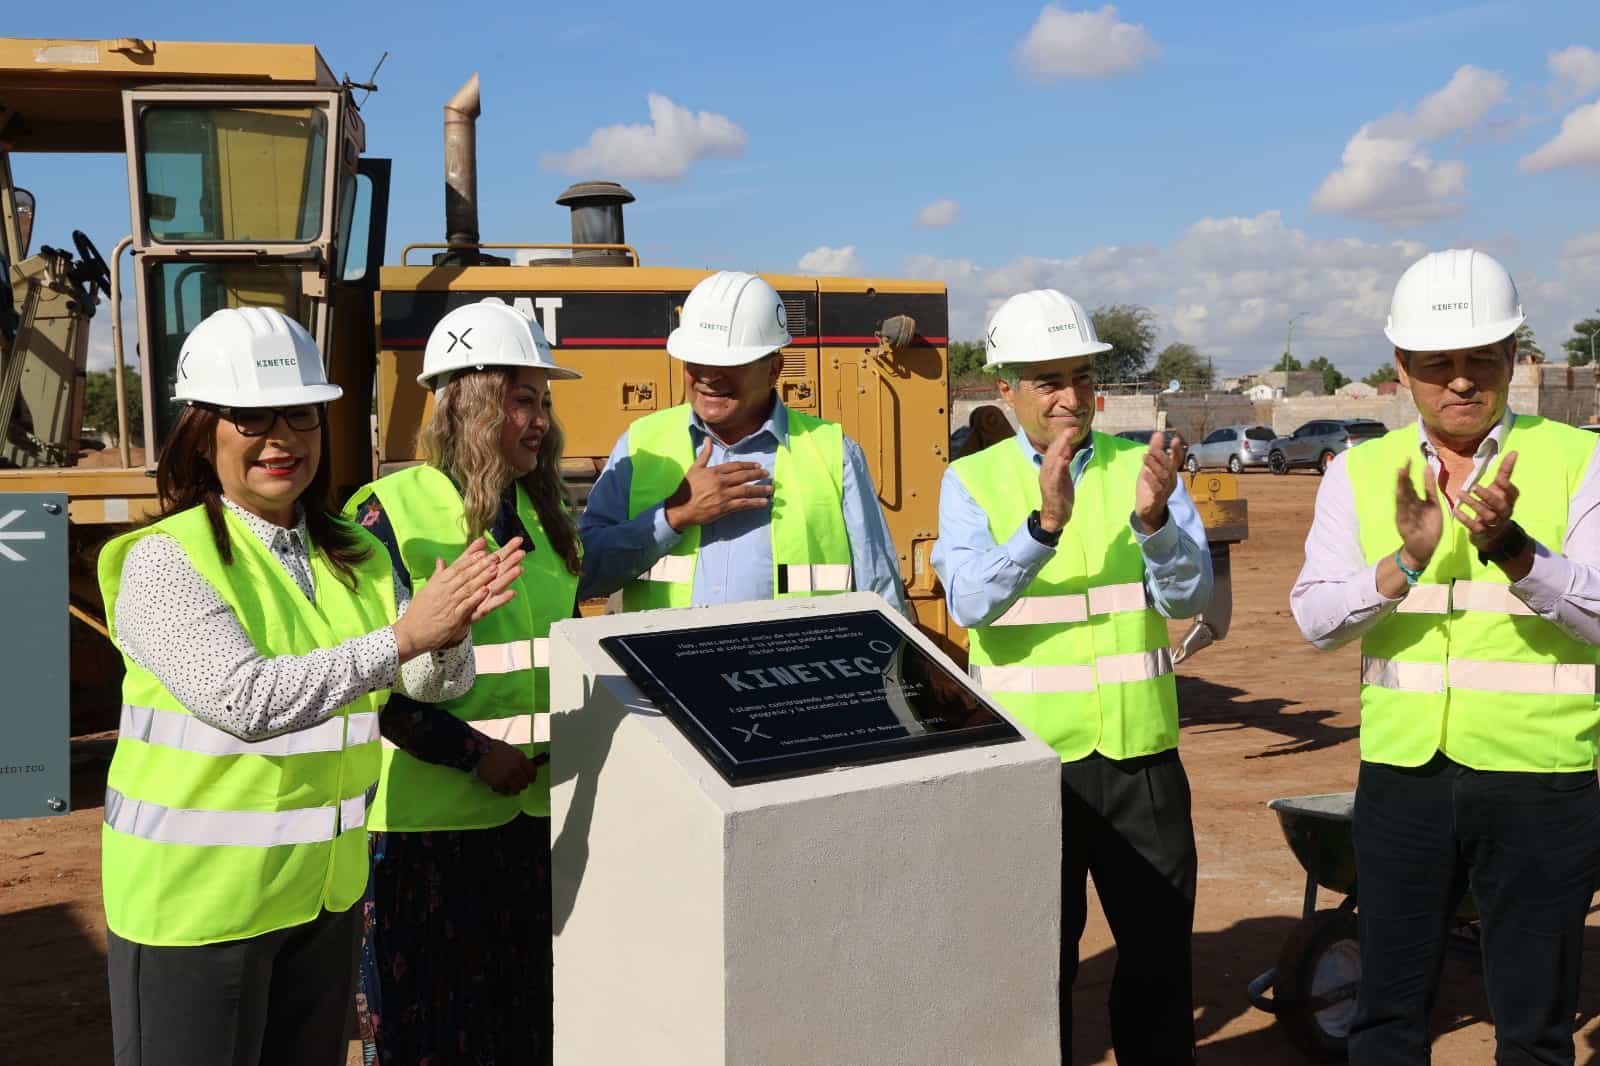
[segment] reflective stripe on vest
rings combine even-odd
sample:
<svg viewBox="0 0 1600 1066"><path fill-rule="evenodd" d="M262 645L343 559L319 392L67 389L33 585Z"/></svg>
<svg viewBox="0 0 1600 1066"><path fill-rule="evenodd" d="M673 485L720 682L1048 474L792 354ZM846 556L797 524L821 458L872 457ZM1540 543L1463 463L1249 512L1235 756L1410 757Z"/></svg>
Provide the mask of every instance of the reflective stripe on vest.
<svg viewBox="0 0 1600 1066"><path fill-rule="evenodd" d="M1142 610L1149 606L1146 591L1141 581L1112 585L1091 587L1086 594L1073 594L1019 597L1003 615L991 622L991 626L1050 624L1069 624L1087 621L1090 616Z"/></svg>
<svg viewBox="0 0 1600 1066"><path fill-rule="evenodd" d="M206 810L175 808L138 800L108 787L104 796L104 825L117 832L155 843L216 847L243 847L264 848L322 843L333 840L341 832L364 827L366 806L365 795L342 800L337 807L317 807L272 811Z"/></svg>
<svg viewBox="0 0 1600 1066"><path fill-rule="evenodd" d="M1462 579L1448 583L1419 584L1411 588L1396 608L1397 613L1416 614L1446 614L1452 611L1472 611L1527 616L1532 616L1536 613L1513 593L1508 585Z"/></svg>
<svg viewBox="0 0 1600 1066"><path fill-rule="evenodd" d="M844 437L839 425L785 408L788 435L775 453L769 531L773 565L774 597L808 596L849 591L854 583L849 537L843 521ZM637 419L629 427L627 437L631 469L628 506L631 519L670 496L696 458L691 432L692 407L684 404ZM687 606L692 604L700 528L687 529L671 550L621 590L621 610L637 610Z"/></svg>
<svg viewBox="0 0 1600 1066"><path fill-rule="evenodd" d="M970 674L985 688L993 692L1049 693L1054 692L1093 692L1101 684L1120 684L1152 679L1172 673L1173 665L1170 651L1164 648L1145 652L1135 652L1096 658L1094 665L1044 666L1008 666L976 665L969 667Z"/></svg>
<svg viewBox="0 0 1600 1066"><path fill-rule="evenodd" d="M506 643L477 645L473 647L476 672L480 675L488 675L509 673L536 668L549 668L549 638L540 637L530 640L520 640Z"/></svg>
<svg viewBox="0 0 1600 1066"><path fill-rule="evenodd" d="M1362 683L1402 692L1439 693L1445 691L1447 677L1450 688L1479 691L1539 695L1593 695L1596 691L1596 667L1585 664L1544 664L1473 660L1451 658L1443 667L1436 663L1362 657Z"/></svg>
<svg viewBox="0 0 1600 1066"><path fill-rule="evenodd" d="M1424 765L1439 752L1474 770L1536 773L1593 771L1600 746L1600 706L1596 699L1597 651L1535 612L1515 594L1500 567L1479 560L1466 528L1447 512L1440 541L1419 581L1392 611L1380 617L1361 637L1361 757L1368 761L1406 767ZM1575 428L1540 418L1516 417L1478 476L1484 484L1496 478L1504 455L1520 455L1512 480L1518 491L1516 519L1535 542L1553 547L1566 542L1571 505L1594 464L1596 438ZM1398 543L1393 487L1397 473L1409 462L1413 490L1421 494L1426 465L1418 461L1419 433L1415 423L1351 450L1347 457L1363 559L1370 565L1392 555Z"/></svg>
<svg viewBox="0 0 1600 1066"><path fill-rule="evenodd" d="M849 564L783 564L778 566L778 588L790 593L839 592L850 591L853 583L853 567Z"/></svg>
<svg viewBox="0 0 1600 1066"><path fill-rule="evenodd" d="M328 719L315 726L254 741L247 741L212 726L189 714L123 704L118 738L205 755L218 756L252 755L284 757L321 752L336 752L378 739L378 712L360 712Z"/></svg>

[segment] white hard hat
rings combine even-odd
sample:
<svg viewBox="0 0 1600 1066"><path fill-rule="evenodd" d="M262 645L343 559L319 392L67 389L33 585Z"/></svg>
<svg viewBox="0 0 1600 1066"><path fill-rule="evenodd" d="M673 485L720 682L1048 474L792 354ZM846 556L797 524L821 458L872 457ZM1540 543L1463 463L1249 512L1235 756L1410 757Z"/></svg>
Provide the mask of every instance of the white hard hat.
<svg viewBox="0 0 1600 1066"><path fill-rule="evenodd" d="M490 367L532 368L546 370L550 379L579 379L580 372L555 365L550 344L538 322L495 297L488 298L453 309L441 318L430 333L425 346L422 371L416 381L425 387L442 388L457 371Z"/></svg>
<svg viewBox="0 0 1600 1066"><path fill-rule="evenodd" d="M308 331L297 321L274 308L242 307L214 311L191 331L182 344L176 374L174 398L179 401L231 407L274 407L329 402L343 395L341 387L327 383L320 352Z"/></svg>
<svg viewBox="0 0 1600 1066"><path fill-rule="evenodd" d="M792 343L784 305L776 290L762 278L748 273L725 271L711 275L696 284L685 299L679 325L670 333L665 347L678 360L714 366L738 366L748 364Z"/></svg>
<svg viewBox="0 0 1600 1066"><path fill-rule="evenodd" d="M1469 249L1453 249L1429 254L1408 268L1395 287L1385 335L1398 348L1410 351L1438 351L1471 348L1494 343L1514 335L1525 319L1515 284L1503 265L1485 253Z"/></svg>
<svg viewBox="0 0 1600 1066"><path fill-rule="evenodd" d="M986 367L1015 363L1032 363L1097 354L1111 350L1112 346L1099 341L1091 319L1077 301L1054 289L1042 289L1019 293L1009 298L990 319L986 333Z"/></svg>

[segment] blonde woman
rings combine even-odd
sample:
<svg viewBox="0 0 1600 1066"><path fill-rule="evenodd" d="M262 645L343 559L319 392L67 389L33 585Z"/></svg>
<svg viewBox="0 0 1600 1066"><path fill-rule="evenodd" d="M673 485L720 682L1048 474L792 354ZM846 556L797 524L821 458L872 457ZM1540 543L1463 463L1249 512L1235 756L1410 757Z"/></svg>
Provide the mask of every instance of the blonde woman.
<svg viewBox="0 0 1600 1066"><path fill-rule="evenodd" d="M408 700L384 718L383 772L372 815L372 902L362 982L380 1062L393 1066L549 1062L551 1018L547 640L549 625L573 614L581 551L559 473L561 437L550 410L549 380L579 376L555 365L540 326L498 300L460 306L442 318L427 341L420 383L435 390L435 409L421 437L427 463L386 476L355 494L349 511L388 547L397 567L419 584L427 580L434 555L484 534L493 546L520 536L528 548L514 603L472 629L478 679L470 694L433 705Z"/></svg>

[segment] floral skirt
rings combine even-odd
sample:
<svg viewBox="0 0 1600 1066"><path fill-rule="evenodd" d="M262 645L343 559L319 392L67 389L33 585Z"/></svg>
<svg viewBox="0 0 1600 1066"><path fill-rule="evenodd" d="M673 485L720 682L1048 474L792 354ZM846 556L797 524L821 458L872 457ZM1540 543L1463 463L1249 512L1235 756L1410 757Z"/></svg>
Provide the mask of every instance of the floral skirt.
<svg viewBox="0 0 1600 1066"><path fill-rule="evenodd" d="M388 1066L540 1066L551 1063L552 981L549 819L523 816L495 829L370 834L371 867L361 969L362 1029L369 1060Z"/></svg>

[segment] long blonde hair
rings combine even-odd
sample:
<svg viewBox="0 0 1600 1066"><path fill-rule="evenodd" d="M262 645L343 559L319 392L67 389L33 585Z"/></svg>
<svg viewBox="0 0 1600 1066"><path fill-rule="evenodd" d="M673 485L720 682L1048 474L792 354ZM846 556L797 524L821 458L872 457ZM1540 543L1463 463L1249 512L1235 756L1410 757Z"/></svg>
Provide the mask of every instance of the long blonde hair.
<svg viewBox="0 0 1600 1066"><path fill-rule="evenodd" d="M498 367L459 373L437 394L431 418L420 433L420 446L427 461L452 478L462 491L469 540L489 529L499 509L501 496L513 481L519 481L531 500L545 534L571 574L580 572L577 531L571 515L571 499L560 473L564 437L552 410L550 424L540 446L535 469L519 479L501 453L500 440L505 421L505 395L515 382L515 371Z"/></svg>

